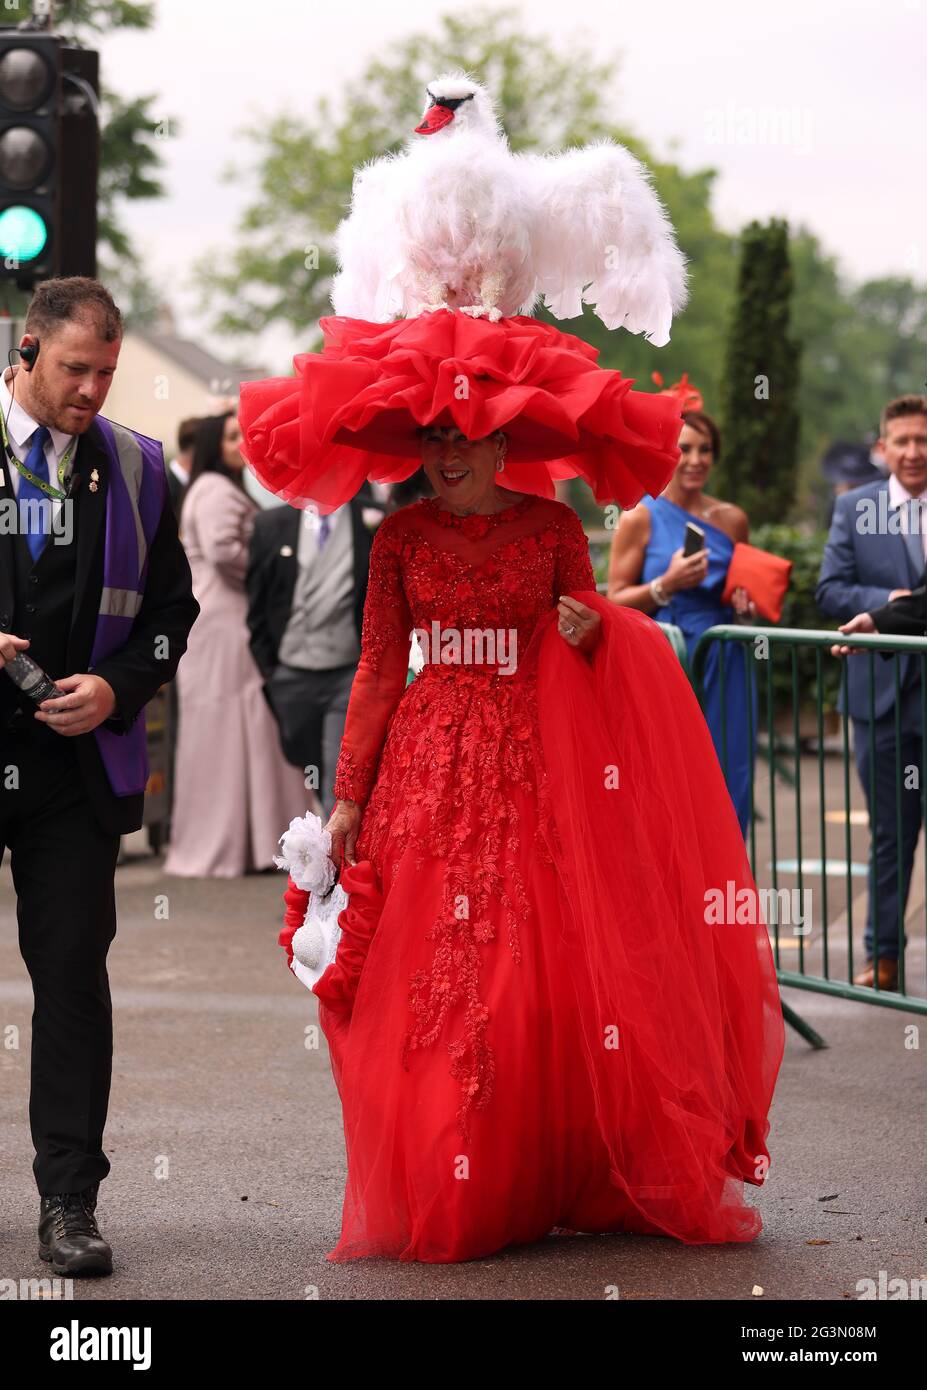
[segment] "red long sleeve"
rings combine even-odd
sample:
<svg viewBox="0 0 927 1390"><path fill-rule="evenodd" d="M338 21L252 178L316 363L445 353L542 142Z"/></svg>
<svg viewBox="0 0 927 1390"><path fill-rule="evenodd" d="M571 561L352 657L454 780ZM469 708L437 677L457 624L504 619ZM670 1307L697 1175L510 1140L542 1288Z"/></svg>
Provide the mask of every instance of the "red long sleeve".
<svg viewBox="0 0 927 1390"><path fill-rule="evenodd" d="M560 539L557 551L555 575L555 603L561 593L577 590L595 589L596 585L590 557L589 544L578 514L571 509L565 509L559 529Z"/></svg>
<svg viewBox="0 0 927 1390"><path fill-rule="evenodd" d="M364 803L372 788L389 721L406 687L413 622L402 581L401 548L397 513L383 520L373 540L361 638L361 657L350 695L345 729L333 787L334 797Z"/></svg>

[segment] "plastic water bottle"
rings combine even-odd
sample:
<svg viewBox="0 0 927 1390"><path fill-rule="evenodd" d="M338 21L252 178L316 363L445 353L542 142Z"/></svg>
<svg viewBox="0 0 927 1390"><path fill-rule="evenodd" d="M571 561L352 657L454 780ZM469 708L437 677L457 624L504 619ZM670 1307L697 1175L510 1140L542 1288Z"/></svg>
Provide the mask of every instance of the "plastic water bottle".
<svg viewBox="0 0 927 1390"><path fill-rule="evenodd" d="M44 670L27 654L21 652L4 664L3 669L18 688L38 707L46 699L61 697L67 693L58 688Z"/></svg>

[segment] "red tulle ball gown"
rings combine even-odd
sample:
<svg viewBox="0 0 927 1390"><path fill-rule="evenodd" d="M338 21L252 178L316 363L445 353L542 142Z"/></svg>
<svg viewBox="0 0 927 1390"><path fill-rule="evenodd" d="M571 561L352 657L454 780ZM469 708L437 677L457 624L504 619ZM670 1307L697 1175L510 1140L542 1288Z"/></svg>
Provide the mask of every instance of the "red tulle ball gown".
<svg viewBox="0 0 927 1390"><path fill-rule="evenodd" d="M598 502L629 506L664 489L678 461L679 400L636 391L620 372L600 368L594 348L526 312L541 297L563 318L593 302L602 321L667 342L670 314L683 303L683 260L646 176L629 153L607 142L559 156L522 158L509 151L484 88L458 72L433 79L415 142L357 175L351 214L339 230L334 317L322 319L324 350L295 357L296 376L242 385L242 448L261 481L286 500L327 513L354 496L363 481L400 482L420 467L420 429L453 426L471 441L503 432L502 511L458 515L434 497L387 515L373 541L362 641L334 790L363 808L354 864L342 868L341 942L314 988L343 1109L348 1168L340 1238L328 1258L384 1257L435 1262L475 1258L559 1229L669 1235L687 1243L752 1240L762 1225L743 1188L766 1178L768 1112L784 1043L773 959L736 817L702 713L664 633L648 616L597 595L582 523L555 494L558 479L582 477ZM569 593L600 613L599 641L587 655L559 633L556 604ZM308 896L290 883L284 946L302 923ZM411 629L428 648L422 671L407 685Z"/></svg>
<svg viewBox="0 0 927 1390"><path fill-rule="evenodd" d="M666 638L649 618L596 596L587 543L576 513L560 502L529 496L496 514L458 517L430 498L386 518L374 539L360 665L353 690L334 792L364 806L355 859L340 878L349 896L338 955L316 990L343 1108L348 1170L341 1236L329 1259L375 1255L422 1261L458 1261L541 1238L554 1227L672 1235L685 1242L748 1241L762 1229L759 1213L744 1201L743 1183L761 1183L767 1170L767 1115L782 1049L782 1021L769 943L763 925L711 924L705 890L753 888L743 843L702 714ZM429 662L406 689L410 628L433 632L506 633L512 645L484 665ZM603 636L591 659L566 644L556 630L554 603L569 592L602 612ZM306 895L295 893L291 928L301 921Z"/></svg>

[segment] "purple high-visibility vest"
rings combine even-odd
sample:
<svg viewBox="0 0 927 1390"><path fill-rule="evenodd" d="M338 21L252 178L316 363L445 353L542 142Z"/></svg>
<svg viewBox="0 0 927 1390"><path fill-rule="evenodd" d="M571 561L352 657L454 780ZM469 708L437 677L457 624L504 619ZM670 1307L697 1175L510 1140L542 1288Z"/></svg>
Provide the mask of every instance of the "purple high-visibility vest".
<svg viewBox="0 0 927 1390"><path fill-rule="evenodd" d="M142 601L147 577L149 549L161 518L167 490L162 443L97 415L109 465L106 503L103 584L89 668L119 651L128 640ZM144 793L149 773L146 721L143 710L126 734L118 734L100 725L93 731L112 790L117 797Z"/></svg>

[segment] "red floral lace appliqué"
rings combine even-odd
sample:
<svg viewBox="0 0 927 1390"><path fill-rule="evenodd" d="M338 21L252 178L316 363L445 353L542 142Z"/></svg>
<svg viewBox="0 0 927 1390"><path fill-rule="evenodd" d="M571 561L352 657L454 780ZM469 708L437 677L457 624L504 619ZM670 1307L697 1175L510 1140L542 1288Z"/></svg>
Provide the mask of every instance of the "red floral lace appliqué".
<svg viewBox="0 0 927 1390"><path fill-rule="evenodd" d="M578 517L565 505L530 497L498 514L461 517L440 511L434 498L389 517L375 537L364 620L361 664L352 692L334 794L366 802L355 857L373 861L386 894L405 854L413 852L415 869L436 858L443 864L441 906L434 920L421 923L425 939L435 944L429 967L415 972L409 981L410 1024L402 1045L401 1062L409 1068L413 1054L447 1034L450 1072L459 1085L458 1129L465 1142L470 1136L470 1117L491 1101L495 1072L490 1013L479 993L483 955L501 933L516 964L521 960L520 934L530 922L531 904L520 865L537 855L549 863L550 805L537 737L533 678L527 673L504 674L503 663L456 664L430 660L411 684L406 686L410 627L484 630L507 634L519 655L525 651L540 616L556 604L559 593L595 587L587 545ZM461 536L484 543L481 558L471 558ZM531 534L506 535L537 514ZM532 826L523 825L520 807L533 802ZM457 548L451 552L440 545L445 531L453 532ZM529 855L522 842L526 833L534 835Z"/></svg>

